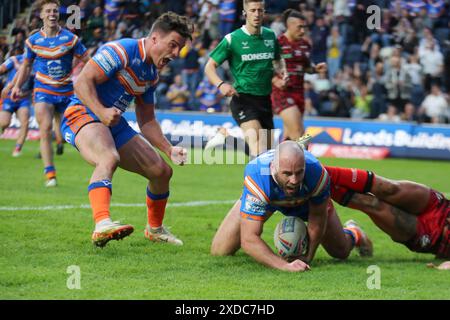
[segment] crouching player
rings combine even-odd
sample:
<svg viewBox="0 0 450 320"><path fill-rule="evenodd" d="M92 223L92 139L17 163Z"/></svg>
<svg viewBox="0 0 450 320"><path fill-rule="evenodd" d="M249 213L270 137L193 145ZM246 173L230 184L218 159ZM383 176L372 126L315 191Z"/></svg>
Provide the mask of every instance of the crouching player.
<svg viewBox="0 0 450 320"><path fill-rule="evenodd" d="M334 167L325 167L331 178L331 193L333 200L343 205L362 211L367 214L376 225L391 237L393 241L403 244L414 252L435 254L437 258L450 259L450 201L441 193L431 188L419 183L404 180L400 181L389 179L364 170Z"/></svg>
<svg viewBox="0 0 450 320"><path fill-rule="evenodd" d="M172 59L176 58L192 33L192 24L183 16L169 12L160 16L153 25L149 35L140 39L124 39L104 44L86 65L81 72L75 85L75 96L64 113L62 129L66 141L76 147L84 159L95 167L88 188L89 198L95 222L95 229L92 236L93 244L102 248L108 241L121 239L133 232L133 226L111 221L110 215L110 205L112 190L112 177L117 167L136 173L148 179L147 198L148 225L145 229L145 237L152 241L168 242L180 246L182 241L169 232L162 224L169 195L169 181L172 175L172 169L156 151L154 146L163 152L177 164L183 164L186 159L186 152L184 148L172 146L163 134L154 114L154 92L158 77L158 71L166 66ZM122 114L135 98L136 116L142 135L137 134L129 125Z"/></svg>
<svg viewBox="0 0 450 320"><path fill-rule="evenodd" d="M211 255L233 255L241 246L245 252L264 265L281 270L295 272L308 270L320 243L333 258L346 259L355 245L363 256L372 256L372 242L355 222L347 223L343 228L330 199L330 186L328 173L314 156L300 147L298 143L291 141L287 141L280 144L276 150L271 150L259 156L247 165L244 174L244 184L242 196L235 204L222 223L213 240L211 248ZM273 252L261 237L264 223L275 211L279 211L284 215L297 216L308 222L309 245L306 255L290 262L284 260Z"/></svg>

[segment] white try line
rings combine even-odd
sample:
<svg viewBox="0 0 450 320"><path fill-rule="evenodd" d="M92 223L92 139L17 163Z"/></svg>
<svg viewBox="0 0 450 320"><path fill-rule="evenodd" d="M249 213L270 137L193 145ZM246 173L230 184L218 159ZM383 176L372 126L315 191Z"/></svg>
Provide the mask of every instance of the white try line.
<svg viewBox="0 0 450 320"><path fill-rule="evenodd" d="M61 210L84 209L91 209L90 205L86 204L80 205L67 205L45 206L38 206L34 207L28 206L18 207L0 206L0 212L29 211L57 211ZM167 207L196 207L212 205L232 204L237 200L218 200L216 201L212 200L210 201L201 201L181 202L169 203ZM146 204L142 203L132 203L128 204L124 203L112 203L110 207L134 207L132 208L146 207ZM448 198L450 197L450 192L444 193L444 195Z"/></svg>
<svg viewBox="0 0 450 320"><path fill-rule="evenodd" d="M40 206L32 207L30 206L16 207L0 206L0 212L23 211L57 211L61 210L82 209L91 209L90 205L86 204L80 205L66 205L44 206ZM169 203L167 207L196 207L213 205L230 204L234 203L237 200L219 200L215 201L214 200L210 201L201 201L181 202ZM146 203L128 203L112 203L110 207L146 207Z"/></svg>

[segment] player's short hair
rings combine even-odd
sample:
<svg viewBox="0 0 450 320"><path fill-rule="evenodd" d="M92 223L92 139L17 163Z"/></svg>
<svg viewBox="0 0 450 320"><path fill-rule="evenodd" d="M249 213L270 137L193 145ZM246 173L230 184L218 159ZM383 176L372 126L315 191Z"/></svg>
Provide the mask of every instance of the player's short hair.
<svg viewBox="0 0 450 320"><path fill-rule="evenodd" d="M297 18L302 20L306 20L305 16L302 15L302 13L296 10L292 9L288 9L284 11L282 15L282 19L285 25L287 24L287 20L290 18Z"/></svg>
<svg viewBox="0 0 450 320"><path fill-rule="evenodd" d="M183 38L192 40L192 35L194 31L194 24L190 21L188 17L179 15L170 11L163 14L159 17L157 19L153 24L150 33L151 34L157 31L162 33L167 34L174 31L180 34Z"/></svg>
<svg viewBox="0 0 450 320"><path fill-rule="evenodd" d="M36 3L36 7L39 11L40 12L45 5L48 4L56 4L59 8L60 6L60 1L58 0L41 0Z"/></svg>
<svg viewBox="0 0 450 320"><path fill-rule="evenodd" d="M264 0L243 0L243 7L246 8L246 7L249 3L256 2L254 3L264 2Z"/></svg>

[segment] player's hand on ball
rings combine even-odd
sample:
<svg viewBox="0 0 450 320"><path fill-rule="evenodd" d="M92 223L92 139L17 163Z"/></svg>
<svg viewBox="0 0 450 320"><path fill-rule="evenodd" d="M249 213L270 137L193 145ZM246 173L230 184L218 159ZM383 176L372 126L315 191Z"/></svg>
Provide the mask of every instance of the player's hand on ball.
<svg viewBox="0 0 450 320"><path fill-rule="evenodd" d="M187 150L184 148L178 146L174 146L171 148L171 152L170 157L173 163L174 163L181 166L182 164L183 166L187 159Z"/></svg>
<svg viewBox="0 0 450 320"><path fill-rule="evenodd" d="M285 269L286 271L295 272L302 272L310 270L310 266L304 262L298 259L287 264Z"/></svg>

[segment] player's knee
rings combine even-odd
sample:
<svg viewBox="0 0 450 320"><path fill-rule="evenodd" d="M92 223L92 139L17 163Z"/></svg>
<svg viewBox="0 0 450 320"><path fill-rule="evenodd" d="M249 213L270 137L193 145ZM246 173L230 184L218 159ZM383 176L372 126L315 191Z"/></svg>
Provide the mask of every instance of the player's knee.
<svg viewBox="0 0 450 320"><path fill-rule="evenodd" d="M225 249L226 248L221 247L215 243L214 242L211 246L210 250L210 254L213 256L226 256L231 254Z"/></svg>
<svg viewBox="0 0 450 320"><path fill-rule="evenodd" d="M173 174L173 170L168 164L163 161L159 167L157 171L156 169L156 174L153 174L153 178L160 179L158 180L163 180L167 181L170 180Z"/></svg>
<svg viewBox="0 0 450 320"><path fill-rule="evenodd" d="M109 172L114 172L118 166L120 161L120 157L118 153L116 152L111 152L109 153L104 153L102 158L98 161L97 167L100 167Z"/></svg>
<svg viewBox="0 0 450 320"><path fill-rule="evenodd" d="M213 256L228 256L232 255L239 249L239 245L231 245L229 242L225 241L213 241L213 242L210 249L210 254Z"/></svg>
<svg viewBox="0 0 450 320"><path fill-rule="evenodd" d="M344 260L348 258L352 249L353 248L349 245L345 244L340 244L342 245L336 245L333 249L333 250L328 251L329 255L335 259Z"/></svg>

